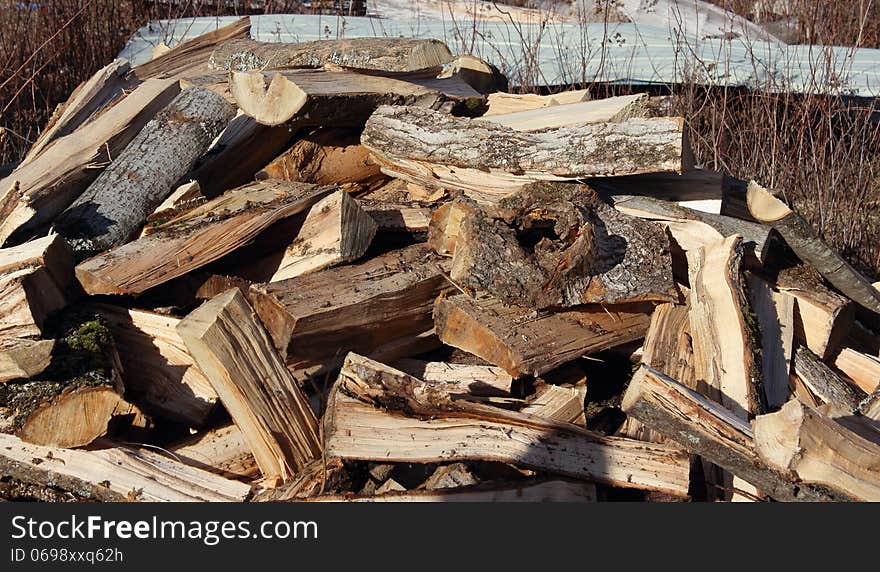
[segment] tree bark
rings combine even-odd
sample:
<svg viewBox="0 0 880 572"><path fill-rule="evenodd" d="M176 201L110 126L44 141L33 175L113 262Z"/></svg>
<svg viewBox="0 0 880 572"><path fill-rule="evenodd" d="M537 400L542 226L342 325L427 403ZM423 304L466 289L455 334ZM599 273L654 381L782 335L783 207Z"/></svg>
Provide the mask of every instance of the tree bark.
<svg viewBox="0 0 880 572"><path fill-rule="evenodd" d="M213 139L224 129L235 114L233 106L212 92L199 88L191 88L183 91L151 121L99 177L56 221L55 226L59 233L67 238L80 259L124 243L133 236L146 219L174 188L174 186L208 148Z"/></svg>
<svg viewBox="0 0 880 572"><path fill-rule="evenodd" d="M567 180L658 172L680 172L690 167L684 158L686 146L680 118L634 119L618 123L602 123L524 133L488 122L455 117L419 107L386 107L378 108L367 123L361 140L374 154L386 173L429 186L460 190L478 201L493 202L528 183L538 180Z"/></svg>
<svg viewBox="0 0 880 572"><path fill-rule="evenodd" d="M447 46L438 40L397 38L354 38L341 40L325 40L297 43L279 43L261 42L245 39L224 42L215 48L211 56L209 65L212 69L228 71L271 70L306 68L318 68L331 64L352 68L396 72L405 72L437 67L452 61L453 57Z"/></svg>
<svg viewBox="0 0 880 572"><path fill-rule="evenodd" d="M826 403L832 404L836 407L852 412L858 411L861 404L869 395L864 390L840 377L807 348L799 347L794 355L794 372L809 388L813 394Z"/></svg>
<svg viewBox="0 0 880 572"><path fill-rule="evenodd" d="M236 189L151 229L144 237L82 262L76 268L77 279L88 294L138 294L218 259L250 241L273 223L302 212L332 191L333 187L318 187L302 183L289 183L281 181L262 181Z"/></svg>
<svg viewBox="0 0 880 572"><path fill-rule="evenodd" d="M0 242L16 243L43 229L76 200L102 172L107 165L122 152L152 118L178 94L180 89L177 81L156 79L144 82L122 100L73 132L59 137L46 145L39 154L26 161L0 183Z"/></svg>
<svg viewBox="0 0 880 572"><path fill-rule="evenodd" d="M735 474L776 500L783 501L831 501L848 500L848 498L824 487L798 482L786 474L771 469L759 457L755 450L754 435L750 425L732 412L647 366L642 366L631 381L623 398L621 407L628 414L677 443L691 453L699 455Z"/></svg>

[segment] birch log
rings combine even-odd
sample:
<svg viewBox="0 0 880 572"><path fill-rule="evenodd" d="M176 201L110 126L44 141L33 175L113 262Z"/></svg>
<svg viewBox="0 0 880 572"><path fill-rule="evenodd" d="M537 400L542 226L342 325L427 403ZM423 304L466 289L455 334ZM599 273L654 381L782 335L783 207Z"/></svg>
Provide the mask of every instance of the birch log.
<svg viewBox="0 0 880 572"><path fill-rule="evenodd" d="M235 108L221 97L203 88L189 88L182 92L144 128L107 169L55 222L59 233L66 237L80 258L124 243L135 234L147 217L161 203L235 115Z"/></svg>

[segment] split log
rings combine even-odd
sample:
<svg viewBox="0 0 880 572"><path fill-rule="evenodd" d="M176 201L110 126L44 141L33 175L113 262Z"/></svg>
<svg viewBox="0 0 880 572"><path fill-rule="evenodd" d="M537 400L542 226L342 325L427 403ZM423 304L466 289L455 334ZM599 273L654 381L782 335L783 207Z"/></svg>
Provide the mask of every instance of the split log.
<svg viewBox="0 0 880 572"><path fill-rule="evenodd" d="M194 208L206 200L197 181L191 181L180 186L167 197L147 218L147 223L143 228L139 238L151 233L154 229L154 225L161 225L161 223L173 218L181 213Z"/></svg>
<svg viewBox="0 0 880 572"><path fill-rule="evenodd" d="M562 364L585 355L617 347L643 338L650 322L651 305L598 306L553 313L541 313L527 308L505 305L495 298L484 296L473 298L459 294L438 299L434 309L435 328L442 342L471 353L505 370L513 377L525 375L540 375Z"/></svg>
<svg viewBox="0 0 880 572"><path fill-rule="evenodd" d="M304 68L320 68L329 63L356 69L396 72L407 72L437 67L452 61L453 57L447 46L441 41L432 39L385 38L354 38L339 40L325 40L297 43L278 43L260 42L249 39L228 41L219 45L212 53L209 65L212 69L228 71L273 70Z"/></svg>
<svg viewBox="0 0 880 572"><path fill-rule="evenodd" d="M691 250L704 246L715 238L723 238L735 235L741 235L744 242L760 261L765 260L770 230L763 225L722 215L707 213L652 197L613 195L614 208L628 215L659 221L666 221L671 233L685 251ZM696 222L711 228L692 233L693 240L687 240L686 227L675 226L676 222L683 223ZM609 185L616 179L608 179ZM601 181L598 187L602 188Z"/></svg>
<svg viewBox="0 0 880 572"><path fill-rule="evenodd" d="M227 42L247 40L250 36L251 30L250 18L246 17L240 19L229 25L208 33L200 35L179 45L162 55L133 69L135 76L143 80L153 77L189 77L201 75L209 72L211 68L209 64L214 51Z"/></svg>
<svg viewBox="0 0 880 572"><path fill-rule="evenodd" d="M438 254L446 256L454 254L461 228L462 221L479 208L471 201L466 199L457 198L444 204L433 211L430 219L428 233L428 243Z"/></svg>
<svg viewBox="0 0 880 572"><path fill-rule="evenodd" d="M273 160L255 175L258 180L267 178L306 182L323 185L332 184L342 185L349 184L356 185L360 189L367 189L386 179L377 165L369 163L369 151L359 144L360 132L356 130L333 128L322 128L296 142L285 152Z"/></svg>
<svg viewBox="0 0 880 572"><path fill-rule="evenodd" d="M230 189L250 183L256 178L267 178L257 176L258 172L287 149L297 136L299 130L285 126L272 127L261 125L252 118L241 113L232 120L212 146L197 162L185 178L198 181L204 195L209 198L215 198Z"/></svg>
<svg viewBox="0 0 880 572"><path fill-rule="evenodd" d="M604 123L524 133L490 123L452 116L422 108L382 106L367 121L361 141L373 154L386 174L434 188L438 187L462 191L476 200L492 203L531 182L539 180L566 180L656 172L682 172L690 167L685 158L686 147L680 118L634 119L618 123Z"/></svg>
<svg viewBox="0 0 880 572"><path fill-rule="evenodd" d="M51 361L51 355L55 345L54 340L32 340L12 338L0 340L0 383L12 380L31 378L43 372L49 365Z"/></svg>
<svg viewBox="0 0 880 572"><path fill-rule="evenodd" d="M796 268L791 271L783 271L777 278L778 289L794 299L796 311L795 316L795 339L800 343L805 345L822 359L829 359L839 351L847 333L853 326L855 314L855 306L849 299L829 289L800 269Z"/></svg>
<svg viewBox="0 0 880 572"><path fill-rule="evenodd" d="M757 319L761 337L761 371L763 382L764 399L770 411L776 410L787 402L790 396L789 379L794 347L795 314L794 301L789 297L773 289L764 281L754 276L750 276L748 282L751 306Z"/></svg>
<svg viewBox="0 0 880 572"><path fill-rule="evenodd" d="M448 462L472 460L492 460L570 477L606 483L616 486L661 491L680 496L687 495L689 464L686 455L677 448L604 436L568 423L560 423L484 405L453 400L432 391L431 386L386 366L349 353L333 393L323 422L328 457L401 462ZM418 415L420 419L403 416L401 412Z"/></svg>
<svg viewBox="0 0 880 572"><path fill-rule="evenodd" d="M265 181L248 185L232 191L153 228L149 234L137 240L80 263L76 269L77 278L88 294L138 294L218 259L250 241L275 222L302 212L331 192L334 188L279 181Z"/></svg>
<svg viewBox="0 0 880 572"><path fill-rule="evenodd" d="M296 238L285 250L278 267L268 282L275 282L314 272L328 267L353 261L364 255L369 247L377 231L376 223L347 192L340 190L320 200L312 206Z"/></svg>
<svg viewBox="0 0 880 572"><path fill-rule="evenodd" d="M432 490L453 489L475 485L479 483L479 481L470 470L465 463L454 463L438 467L422 485L425 490Z"/></svg>
<svg viewBox="0 0 880 572"><path fill-rule="evenodd" d="M203 432L169 446L169 450L175 459L183 463L227 478L249 480L258 477L260 472L250 448L241 430L234 423Z"/></svg>
<svg viewBox="0 0 880 572"><path fill-rule="evenodd" d="M117 158L159 111L171 102L180 90L177 80L156 80L145 81L121 101L75 131L62 136L47 144L40 154L23 164L0 183L0 242L18 241L45 228L58 215L75 202L102 172L103 168Z"/></svg>
<svg viewBox="0 0 880 572"><path fill-rule="evenodd" d="M451 277L459 286L472 290L484 290L506 302L535 308L568 307L586 304L620 304L652 301L657 302L677 301L679 296L672 275L672 264L666 239L658 225L622 214L604 203L589 187L560 183L535 183L500 201L495 213L475 209L462 220L456 241Z"/></svg>
<svg viewBox="0 0 880 572"><path fill-rule="evenodd" d="M3 384L0 405L3 418L0 431L11 433L33 444L66 447L85 446L110 433L118 432L132 425L144 427L148 424L138 409L124 400L120 361L111 332L103 322L97 319L77 320L77 324L65 329L63 337L57 340L54 358L41 377L17 383Z"/></svg>
<svg viewBox="0 0 880 572"><path fill-rule="evenodd" d="M289 482L274 488L264 488L256 493L252 500L256 502L266 502L303 501L328 492L342 491L351 489L350 477L347 470L339 464L330 465L323 459L319 459L306 467Z"/></svg>
<svg viewBox="0 0 880 572"><path fill-rule="evenodd" d="M304 499L307 502L391 502L395 503L416 502L575 502L596 502L596 489L594 484L585 482L576 482L551 479L535 483L531 481L524 483L499 486L488 483L479 486L437 491L411 491L361 497L353 497L346 495L325 495Z"/></svg>
<svg viewBox="0 0 880 572"><path fill-rule="evenodd" d="M485 121L521 132L539 131L579 125L612 122L621 122L632 118L645 117L647 94L642 94L614 97L564 105L548 106L542 108L475 118L475 121Z"/></svg>
<svg viewBox="0 0 880 572"><path fill-rule="evenodd" d="M794 211L764 188L752 180L748 189L748 204L751 214L757 219L772 226L784 239L801 260L811 265L817 270L833 285L859 305L872 312L880 315L880 294L867 279L846 262L839 254L814 233L808 222L798 213Z"/></svg>
<svg viewBox="0 0 880 572"><path fill-rule="evenodd" d="M509 396L512 390L513 378L502 369L497 367L438 362L427 362L410 359L404 359L393 362L393 366L397 369L430 384L437 384L438 390L452 394L457 394L488 397L497 396Z"/></svg>
<svg viewBox="0 0 880 572"><path fill-rule="evenodd" d="M688 253L691 289L690 304L690 322L694 353L694 365L697 378L709 385L711 397L735 413L744 421L748 421L750 414L758 414L766 410L760 367L760 354L756 352L760 344L760 333L751 311L741 266L743 250L741 237L736 235L709 246Z"/></svg>
<svg viewBox="0 0 880 572"><path fill-rule="evenodd" d="M851 412L857 411L864 400L868 397L869 393L839 376L807 348L799 347L795 353L794 362L794 372L801 381L807 385L811 392L823 402Z"/></svg>
<svg viewBox="0 0 880 572"><path fill-rule="evenodd" d="M815 484L839 491L841 495L865 502L875 502L880 500L880 476L876 464L880 454L880 446L847 429L842 425L793 399L776 413L756 417L754 424L756 450L763 461L780 472L790 473L805 484Z"/></svg>
<svg viewBox="0 0 880 572"><path fill-rule="evenodd" d="M307 399L275 352L268 336L239 290L231 289L199 307L178 324L177 330L196 362L217 391L223 404L245 436L263 475L271 482L276 479L287 481L311 461L321 456L321 444L317 434L317 421Z"/></svg>
<svg viewBox="0 0 880 572"><path fill-rule="evenodd" d="M449 269L448 261L433 256L425 245L414 245L360 263L336 268L271 284L252 286L249 297L287 365L298 367L320 363L349 351L368 353L395 340L408 339L432 328L431 310L435 298L451 287L445 276Z"/></svg>
<svg viewBox="0 0 880 572"><path fill-rule="evenodd" d="M843 348L835 360L834 365L836 369L845 375L867 394L872 393L880 387L880 359L854 350L850 348Z"/></svg>
<svg viewBox="0 0 880 572"><path fill-rule="evenodd" d="M105 110L113 106L137 87L138 81L131 77L129 63L125 60L117 59L101 69L79 85L70 95L67 100L56 108L48 123L29 150L22 163L33 161L52 142L73 132Z"/></svg>
<svg viewBox="0 0 880 572"><path fill-rule="evenodd" d="M784 473L778 472L765 465L755 450L755 439L751 426L737 415L698 393L689 389L670 378L643 365L630 382L620 407L628 414L677 443L689 452L700 456L724 468L752 484L772 498L781 501L828 501L847 500L844 496L820 486L798 482Z"/></svg>
<svg viewBox="0 0 880 572"><path fill-rule="evenodd" d="M540 384L537 388L535 394L528 399L525 406L520 409L520 413L536 416L555 421L581 425L584 421L584 402L588 391L585 384L568 387L549 384Z"/></svg>
<svg viewBox="0 0 880 572"><path fill-rule="evenodd" d="M298 127L311 126L360 127L380 105L411 105L430 108L436 108L449 99L463 100L482 96L458 79L437 80L425 79L417 74L390 77L367 75L344 71L299 70L282 72L233 72L229 80L230 90L236 102L243 112L263 125L274 126L289 123Z"/></svg>
<svg viewBox="0 0 880 572"><path fill-rule="evenodd" d="M693 390L698 390L698 385L694 363L689 305L660 304L655 309L644 341L641 361L646 365L676 380Z"/></svg>
<svg viewBox="0 0 880 572"><path fill-rule="evenodd" d="M589 101L591 97L588 90L573 90L551 95L542 96L534 94L513 94L500 92L488 94L487 101L488 110L481 117L487 117L504 114L514 113L560 105L571 104Z"/></svg>
<svg viewBox="0 0 880 572"><path fill-rule="evenodd" d="M102 304L91 307L106 321L116 343L122 365L122 374L127 398L150 414L167 418L182 423L188 427L202 427L216 408L219 399L217 393L200 369L196 366L183 341L175 330L180 320L174 317Z"/></svg>
<svg viewBox="0 0 880 572"><path fill-rule="evenodd" d="M47 318L54 312L64 307L67 303L66 289L71 282L72 254L63 240L56 234L14 247L0 249L0 305L3 309L0 319L0 339L38 337Z"/></svg>
<svg viewBox="0 0 880 572"><path fill-rule="evenodd" d="M66 237L81 258L122 244L131 238L148 216L167 196L234 116L235 110L230 104L210 91L200 88L185 89L153 119L143 129L111 164L55 222L55 228Z"/></svg>
<svg viewBox="0 0 880 572"><path fill-rule="evenodd" d="M88 451L82 451L33 445L24 442L13 436L0 434L0 473L25 482L67 490L82 498L101 501L186 502L241 502L250 494L250 485L226 479L179 463L158 454L119 447Z"/></svg>
<svg viewBox="0 0 880 572"><path fill-rule="evenodd" d="M364 199L359 199L358 204L374 221L379 231L388 232L400 232L419 233L428 232L430 223L431 213L430 208L404 204L395 204Z"/></svg>

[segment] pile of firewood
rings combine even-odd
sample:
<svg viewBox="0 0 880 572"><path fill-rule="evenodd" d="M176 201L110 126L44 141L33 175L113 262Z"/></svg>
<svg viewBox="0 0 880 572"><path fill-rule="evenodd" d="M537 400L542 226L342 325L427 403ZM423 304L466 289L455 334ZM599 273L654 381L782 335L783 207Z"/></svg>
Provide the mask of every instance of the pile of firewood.
<svg viewBox="0 0 880 572"><path fill-rule="evenodd" d="M255 43L246 20L167 50L136 69L115 61L77 89L55 115L26 158L0 185L0 491L3 498L134 500L592 501L606 499L681 500L880 500L880 294L771 190L694 167L680 118L664 116L665 100L643 94L592 100L586 90L539 96L507 94L499 70L433 40L362 39L286 44Z"/></svg>

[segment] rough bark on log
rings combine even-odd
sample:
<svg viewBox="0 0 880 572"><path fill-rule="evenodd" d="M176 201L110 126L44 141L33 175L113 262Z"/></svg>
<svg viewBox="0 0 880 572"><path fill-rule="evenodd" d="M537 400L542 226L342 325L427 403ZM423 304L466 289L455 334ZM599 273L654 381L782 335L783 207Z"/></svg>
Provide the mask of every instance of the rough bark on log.
<svg viewBox="0 0 880 572"><path fill-rule="evenodd" d="M297 141L285 152L273 160L256 174L257 179L276 179L307 182L321 185L332 184L342 185L349 184L356 185L360 189L368 189L381 181L387 180L378 167L369 163L369 151L359 144L360 131L335 128L322 128Z"/></svg>
<svg viewBox="0 0 880 572"><path fill-rule="evenodd" d="M562 423L484 405L454 400L433 390L431 386L391 368L349 353L333 392L324 421L328 457L407 462L461 461L475 459L494 460L571 477L608 483L616 486L659 490L681 496L686 495L689 465L686 455L677 448L604 436L568 423ZM400 414L419 416L423 421Z"/></svg>
<svg viewBox="0 0 880 572"><path fill-rule="evenodd" d="M835 421L793 399L777 412L757 417L754 422L755 444L758 454L763 461L780 472L788 472L805 484L815 484L830 488L858 501L873 502L880 500L880 473L877 469L877 460L880 456L880 445L866 439Z"/></svg>
<svg viewBox="0 0 880 572"><path fill-rule="evenodd" d="M298 126L315 125L341 127L360 127L374 111L381 105L410 105L434 109L448 99L480 98L479 94L458 79L434 80L405 76L387 77L359 74L345 71L299 70L271 74L260 72L233 72L229 80L231 93L241 110L262 125L274 126L289 123Z"/></svg>
<svg viewBox="0 0 880 572"><path fill-rule="evenodd" d="M762 261L766 258L765 250L770 230L763 225L726 216L702 212L650 196L650 197L615 195L613 199L615 208L626 214L651 220L681 222L693 221L707 225L716 231L723 238L735 235L741 235L746 246L753 250L756 257ZM680 240L675 225L670 225L670 230L685 251L690 250L712 240L712 233L706 233L690 243L685 240ZM608 179L610 184L615 179Z"/></svg>
<svg viewBox="0 0 880 572"><path fill-rule="evenodd" d="M203 426L215 409L219 399L217 393L203 373L196 365L175 328L181 322L178 318L137 310L101 304L92 307L106 321L116 343L122 365L122 374L127 398L149 414L161 416L184 424L194 429Z"/></svg>
<svg viewBox="0 0 880 572"><path fill-rule="evenodd" d="M452 61L453 57L447 46L439 40L398 38L353 38L340 40L323 40L299 43L280 43L260 42L248 39L228 41L221 44L212 52L209 65L212 69L228 71L271 70L305 68L320 68L329 63L357 69L399 72L407 72L437 67Z"/></svg>
<svg viewBox="0 0 880 572"><path fill-rule="evenodd" d="M71 281L72 252L58 235L52 235L15 247L0 249L0 307L4 308L0 316L0 340L18 338L38 337L47 318L68 303L68 297L65 292Z"/></svg>
<svg viewBox="0 0 880 572"><path fill-rule="evenodd" d="M628 414L677 443L691 453L699 455L735 474L778 501L828 501L849 500L844 496L820 486L802 483L765 465L755 451L754 434L750 425L725 408L647 366L642 366L631 381L623 398L621 407Z"/></svg>
<svg viewBox="0 0 880 572"><path fill-rule="evenodd" d="M54 340L33 340L12 338L0 340L0 383L12 380L31 378L41 373L50 365L51 355L55 345Z"/></svg>
<svg viewBox="0 0 880 572"><path fill-rule="evenodd" d="M490 123L455 117L423 108L382 106L367 121L361 142L370 149L387 174L430 186L461 190L476 200L493 202L528 183L538 180L565 180L656 172L680 172L688 169L681 118L634 119L618 123L604 123L524 133Z"/></svg>
<svg viewBox="0 0 880 572"><path fill-rule="evenodd" d="M807 385L813 394L824 402L846 410L852 412L858 411L861 404L869 394L857 386L841 378L812 352L807 348L799 347L794 356L794 371L801 381Z"/></svg>
<svg viewBox="0 0 880 572"><path fill-rule="evenodd" d="M244 17L229 25L199 36L182 43L159 57L134 68L133 73L142 80L153 77L188 77L202 75L210 71L209 62L215 49L227 42L233 41L246 40L250 37L251 27L250 18Z"/></svg>
<svg viewBox="0 0 880 572"><path fill-rule="evenodd" d="M776 229L800 259L811 265L817 270L833 285L859 305L876 314L880 314L880 294L867 279L841 258L839 254L818 237L804 218L753 180L748 187L748 207L754 217Z"/></svg>
<svg viewBox="0 0 880 572"><path fill-rule="evenodd" d="M353 261L364 255L369 247L377 231L376 223L347 192L340 190L320 200L312 206L299 232L294 240L285 250L277 269L268 281L275 282L314 272L328 267Z"/></svg>
<svg viewBox="0 0 880 572"><path fill-rule="evenodd" d="M260 473L258 466L245 437L237 425L232 423L197 434L169 446L169 450L177 460L187 465L199 468L226 478L248 480L258 477Z"/></svg>
<svg viewBox="0 0 880 572"><path fill-rule="evenodd" d="M150 214L167 196L235 115L234 107L212 92L199 88L190 88L183 91L154 118L145 127L88 189L56 220L55 227L68 241L81 258L122 244L132 237Z"/></svg>
<svg viewBox="0 0 880 572"><path fill-rule="evenodd" d="M679 294L673 280L668 243L659 225L620 213L601 201L589 187L560 183L535 183L504 199L491 212L475 209L462 220L457 238L451 277L458 285L471 290L484 290L508 303L536 308L567 307L594 303L613 304L678 301Z"/></svg>
<svg viewBox="0 0 880 572"><path fill-rule="evenodd" d="M760 342L760 333L755 319L751 312L747 289L742 271L742 238L736 235L709 246L688 253L691 289L690 302L690 321L694 350L696 376L710 387L710 396L748 422L750 414L759 414L766 410L760 367L760 354L755 354Z"/></svg>
<svg viewBox="0 0 880 572"><path fill-rule="evenodd" d="M564 105L550 106L537 109L475 118L476 121L484 121L523 132L538 131L578 125L612 122L619 122L629 119L644 116L647 94L642 94L614 97Z"/></svg>
<svg viewBox="0 0 880 572"><path fill-rule="evenodd" d="M88 294L138 294L218 259L251 240L275 222L302 212L335 189L331 187L317 187L308 184L279 181L262 181L236 189L151 229L149 234L137 240L80 263L76 269L77 278Z"/></svg>
<svg viewBox="0 0 880 572"><path fill-rule="evenodd" d="M484 296L472 298L462 294L452 296L439 298L434 309L435 328L442 342L476 355L508 372L512 377L543 374L564 363L588 354L616 347L643 338L648 327L652 305L595 306L555 313L541 313L527 308L505 305L495 298Z"/></svg>
<svg viewBox="0 0 880 572"><path fill-rule="evenodd" d="M452 287L445 277L449 269L449 262L432 255L425 245L414 245L372 259L362 263L344 266L271 284L252 286L249 297L285 361L290 366L301 366L320 363L349 351L368 353L395 340L406 339L431 329L433 325L431 314L434 298Z"/></svg>
<svg viewBox="0 0 880 572"><path fill-rule="evenodd" d="M31 234L41 230L76 200L102 172L104 167L119 156L150 120L181 91L176 80L156 80L146 81L118 103L78 129L51 142L32 161L26 161L0 183L0 242L17 242Z"/></svg>
<svg viewBox="0 0 880 572"><path fill-rule="evenodd" d="M0 434L0 473L27 482L67 490L82 498L102 501L183 502L241 502L250 494L250 486L181 464L159 454L119 447L90 451L73 450L28 444L11 435Z"/></svg>
<svg viewBox="0 0 880 572"><path fill-rule="evenodd" d="M311 461L321 456L322 446L317 434L317 422L306 398L276 353L268 336L239 290L231 289L199 307L178 324L177 330L196 362L214 387L236 424L241 427L263 475L271 481L275 479L288 480Z"/></svg>

